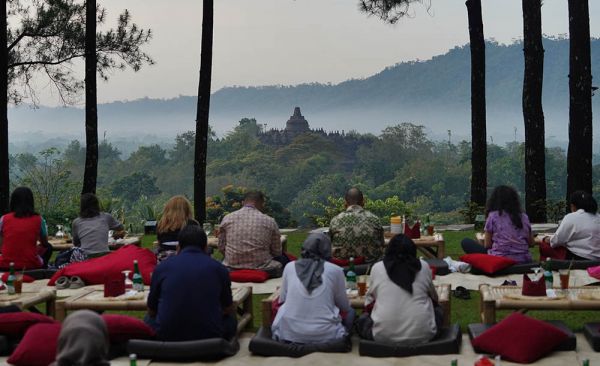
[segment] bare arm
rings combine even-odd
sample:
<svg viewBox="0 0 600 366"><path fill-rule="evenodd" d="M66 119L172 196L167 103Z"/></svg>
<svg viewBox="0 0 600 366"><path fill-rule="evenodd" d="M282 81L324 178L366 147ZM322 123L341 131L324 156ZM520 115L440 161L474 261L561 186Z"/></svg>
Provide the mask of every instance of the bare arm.
<svg viewBox="0 0 600 366"><path fill-rule="evenodd" d="M485 231L484 238L484 247L487 248L491 248L492 246L492 233L487 231Z"/></svg>

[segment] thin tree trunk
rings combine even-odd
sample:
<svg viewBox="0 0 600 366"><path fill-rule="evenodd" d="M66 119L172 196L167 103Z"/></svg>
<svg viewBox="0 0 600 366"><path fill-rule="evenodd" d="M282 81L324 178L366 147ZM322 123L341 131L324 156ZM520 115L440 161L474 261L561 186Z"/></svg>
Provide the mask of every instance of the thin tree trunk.
<svg viewBox="0 0 600 366"><path fill-rule="evenodd" d="M484 206L486 201L487 187L487 165L486 114L485 81L485 48L482 17L481 0L467 0L466 4L468 12L468 17L471 55L471 114L472 136L472 151L471 162L472 166L471 189L470 201L480 206Z"/></svg>
<svg viewBox="0 0 600 366"><path fill-rule="evenodd" d="M546 190L545 167L545 135L544 116L542 104L543 69L544 57L544 52L542 40L541 0L522 0L524 39L524 57L525 63L522 102L525 132L525 174L526 212L532 222L546 222Z"/></svg>
<svg viewBox="0 0 600 366"><path fill-rule="evenodd" d="M86 0L86 24L85 47L85 120L86 142L86 156L83 187L81 193L96 193L98 161L98 127L97 104L97 90L96 69L97 65L96 42L96 0Z"/></svg>
<svg viewBox="0 0 600 366"><path fill-rule="evenodd" d="M0 0L0 44L2 52L0 56L0 215L7 213L9 208L10 183L9 176L9 162L8 139L8 118L7 114L8 110L8 60L7 37L7 0Z"/></svg>
<svg viewBox="0 0 600 366"><path fill-rule="evenodd" d="M213 13L214 11L213 0L203 0L203 7L202 37L201 44L201 62L198 92L196 123L195 148L194 173L194 204L195 218L202 223L206 218L205 202L206 196L206 173L207 151L209 116L211 85L212 63L213 23Z"/></svg>
<svg viewBox="0 0 600 366"><path fill-rule="evenodd" d="M592 109L591 90L592 84L589 15L588 0L568 0L569 16L570 49L569 76L569 91L570 95L569 114L569 144L567 158L567 202L571 193L577 190L592 192Z"/></svg>

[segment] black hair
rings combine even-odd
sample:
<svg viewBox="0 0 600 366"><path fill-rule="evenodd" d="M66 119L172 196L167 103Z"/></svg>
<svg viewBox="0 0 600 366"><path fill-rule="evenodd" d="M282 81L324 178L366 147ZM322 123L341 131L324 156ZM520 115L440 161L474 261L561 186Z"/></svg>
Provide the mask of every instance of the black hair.
<svg viewBox="0 0 600 366"><path fill-rule="evenodd" d="M364 201L364 197L362 192L357 188L353 187L348 190L345 195L345 200L348 205L355 205L360 204Z"/></svg>
<svg viewBox="0 0 600 366"><path fill-rule="evenodd" d="M84 218L90 218L98 216L100 213L99 201L96 195L92 193L85 193L81 195L80 204L80 210L79 217Z"/></svg>
<svg viewBox="0 0 600 366"><path fill-rule="evenodd" d="M520 203L518 193L514 188L504 185L500 185L495 188L487 202L486 207L486 218L491 211L498 211L501 216L505 211L509 216L514 226L521 230L524 227L521 218L522 209Z"/></svg>
<svg viewBox="0 0 600 366"><path fill-rule="evenodd" d="M207 248L207 237L203 229L198 225L187 225L181 229L178 236L178 240L180 249L193 246L203 249Z"/></svg>
<svg viewBox="0 0 600 366"><path fill-rule="evenodd" d="M569 199L569 203L573 205L578 209L582 209L586 212L596 214L598 210L597 202L592 195L587 192L579 190L581 191L576 191L571 194Z"/></svg>
<svg viewBox="0 0 600 366"><path fill-rule="evenodd" d="M28 217L32 216L37 215L34 208L34 199L33 194L30 188L26 187L17 187L12 193L10 199L9 210L14 213L15 217Z"/></svg>
<svg viewBox="0 0 600 366"><path fill-rule="evenodd" d="M244 194L244 201L255 202L260 202L264 203L265 201L265 195L260 191L256 190L252 190L247 192Z"/></svg>

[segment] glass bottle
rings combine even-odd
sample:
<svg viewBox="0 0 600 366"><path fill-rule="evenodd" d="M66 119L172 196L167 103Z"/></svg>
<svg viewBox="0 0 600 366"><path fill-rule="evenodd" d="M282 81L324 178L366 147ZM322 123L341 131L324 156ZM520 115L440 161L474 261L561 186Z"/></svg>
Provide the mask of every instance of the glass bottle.
<svg viewBox="0 0 600 366"><path fill-rule="evenodd" d="M545 262L544 265L544 276L546 289L552 289L553 287L553 274L551 268L551 261L550 257L547 257Z"/></svg>
<svg viewBox="0 0 600 366"><path fill-rule="evenodd" d="M354 259L355 258L351 257L349 263L349 268L346 274L346 282L347 288L351 290L355 290L357 287L356 282L357 284L357 279L355 270Z"/></svg>
<svg viewBox="0 0 600 366"><path fill-rule="evenodd" d="M130 366L137 366L137 355L135 354L130 354L129 356L130 362Z"/></svg>
<svg viewBox="0 0 600 366"><path fill-rule="evenodd" d="M140 272L138 262L137 260L134 260L134 270L132 278L133 286L133 290L140 292L144 291L144 286L143 279Z"/></svg>
<svg viewBox="0 0 600 366"><path fill-rule="evenodd" d="M14 267L14 262L10 262L9 267L10 267L9 271L9 275L7 279L6 285L7 291L9 295L15 294L16 290L15 289L15 281L16 279Z"/></svg>

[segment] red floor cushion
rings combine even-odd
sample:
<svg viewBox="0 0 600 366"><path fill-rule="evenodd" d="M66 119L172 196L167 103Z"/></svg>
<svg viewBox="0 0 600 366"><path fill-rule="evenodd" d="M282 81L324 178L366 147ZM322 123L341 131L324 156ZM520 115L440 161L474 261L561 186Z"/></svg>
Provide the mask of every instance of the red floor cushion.
<svg viewBox="0 0 600 366"><path fill-rule="evenodd" d="M31 283L35 281L35 279L28 275L24 274L23 277L23 282L26 283ZM5 284L8 281L9 273L10 272L6 272L2 274L1 279Z"/></svg>
<svg viewBox="0 0 600 366"><path fill-rule="evenodd" d="M55 323L51 324L36 324L29 328L15 350L7 361L7 363L17 366L47 366L53 362L56 358L58 338L60 333L61 327L61 323Z"/></svg>
<svg viewBox="0 0 600 366"><path fill-rule="evenodd" d="M11 337L20 338L24 335L28 328L39 323L54 323L55 320L45 315L29 312L15 312L13 313L4 313L0 314L0 334Z"/></svg>
<svg viewBox="0 0 600 366"><path fill-rule="evenodd" d="M137 259L141 274L146 285L150 285L151 274L156 266L156 255L149 250L133 245L127 245L105 256L71 264L55 273L48 283L49 286L53 286L58 278L62 276L72 277L73 276L78 276L88 285L104 284L106 279L121 275L122 270L129 270L133 271L133 261Z"/></svg>
<svg viewBox="0 0 600 366"><path fill-rule="evenodd" d="M470 254L466 254L460 257L460 261L468 263L473 267L488 274L494 274L494 273L511 266L517 263L517 262L509 258L498 256L491 255L487 254L474 253Z"/></svg>
<svg viewBox="0 0 600 366"><path fill-rule="evenodd" d="M130 316L113 314L104 314L102 317L106 323L110 341L113 342L124 342L133 339L153 339L156 334L153 329L141 320Z"/></svg>
<svg viewBox="0 0 600 366"><path fill-rule="evenodd" d="M490 354L498 354L507 360L520 363L532 363L550 353L565 340L567 339L568 335L558 328L546 322L531 318L519 313L513 313L506 318L477 337L472 340L473 347Z"/></svg>
<svg viewBox="0 0 600 366"><path fill-rule="evenodd" d="M341 267L344 267L349 266L350 261L348 260L350 259L334 258L330 258L330 262L337 265ZM365 257L357 257L353 260L355 265L360 265L365 263Z"/></svg>
<svg viewBox="0 0 600 366"><path fill-rule="evenodd" d="M236 270L230 272L230 280L233 282L245 282L262 283L266 281L269 277L267 272L260 270L244 269L242 270Z"/></svg>

